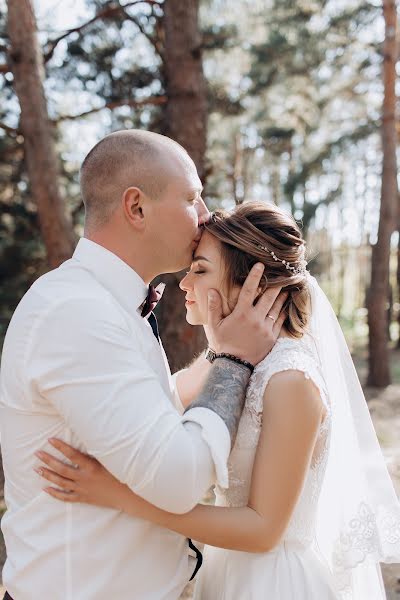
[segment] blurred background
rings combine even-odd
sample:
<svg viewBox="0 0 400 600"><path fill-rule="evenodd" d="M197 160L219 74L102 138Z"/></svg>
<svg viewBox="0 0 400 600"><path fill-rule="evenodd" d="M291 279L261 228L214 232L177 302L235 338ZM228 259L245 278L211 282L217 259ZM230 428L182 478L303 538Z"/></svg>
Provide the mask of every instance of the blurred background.
<svg viewBox="0 0 400 600"><path fill-rule="evenodd" d="M375 426L397 489L400 482L400 210L396 158L400 125L396 104L396 65L400 47L397 8L395 0L135 0L0 0L0 348L10 317L23 294L38 276L69 258L84 227L78 173L83 157L101 137L121 128L142 128L166 134L180 142L194 159L205 187L204 198L209 208L230 208L249 199L275 203L294 214L307 240L309 267L328 295L341 322L363 384ZM178 287L180 274L161 277L169 284L158 312L162 337L173 371L188 363L205 345L202 332L185 324L184 298ZM400 598L400 568L395 566L384 569L389 598Z"/></svg>

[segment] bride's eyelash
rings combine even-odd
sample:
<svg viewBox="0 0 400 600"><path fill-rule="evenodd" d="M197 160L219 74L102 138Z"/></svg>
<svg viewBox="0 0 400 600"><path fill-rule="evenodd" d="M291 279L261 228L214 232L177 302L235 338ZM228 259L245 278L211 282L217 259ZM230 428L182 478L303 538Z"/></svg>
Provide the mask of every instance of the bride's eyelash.
<svg viewBox="0 0 400 600"><path fill-rule="evenodd" d="M205 270L199 270L197 271L193 271L194 275L195 274L202 274L206 272ZM186 275L190 274L192 271L186 271L185 274Z"/></svg>

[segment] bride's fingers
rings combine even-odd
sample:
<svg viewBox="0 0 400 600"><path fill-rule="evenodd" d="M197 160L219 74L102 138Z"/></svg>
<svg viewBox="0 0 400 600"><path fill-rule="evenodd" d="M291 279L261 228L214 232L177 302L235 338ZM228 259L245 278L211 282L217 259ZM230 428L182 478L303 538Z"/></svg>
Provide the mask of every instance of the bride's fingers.
<svg viewBox="0 0 400 600"><path fill-rule="evenodd" d="M63 441L56 438L51 438L47 441L54 447L72 462L72 463L82 467L87 461L89 457L85 454L76 449Z"/></svg>
<svg viewBox="0 0 400 600"><path fill-rule="evenodd" d="M46 487L48 488L44 488L44 491L52 497L62 501L65 502L73 503L81 501L77 493L72 492L68 492L54 488L50 487Z"/></svg>
<svg viewBox="0 0 400 600"><path fill-rule="evenodd" d="M49 469L43 467L39 467L34 469L40 476L49 481L55 484L59 487L66 491L74 491L76 487L75 482L60 476Z"/></svg>
<svg viewBox="0 0 400 600"><path fill-rule="evenodd" d="M79 469L71 465L69 465L47 453L43 451L39 451L34 454L49 467L56 473L64 478L74 481L78 480L79 474Z"/></svg>

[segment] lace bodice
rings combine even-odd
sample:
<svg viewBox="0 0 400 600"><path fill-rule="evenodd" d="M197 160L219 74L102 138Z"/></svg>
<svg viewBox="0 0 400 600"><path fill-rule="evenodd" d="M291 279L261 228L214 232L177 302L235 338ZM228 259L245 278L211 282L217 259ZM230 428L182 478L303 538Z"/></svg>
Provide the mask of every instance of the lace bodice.
<svg viewBox="0 0 400 600"><path fill-rule="evenodd" d="M263 397L266 386L273 375L286 370L297 370L303 372L306 379L311 379L320 392L321 398L326 408L326 415L320 427L309 470L300 496L283 539L298 541L304 544L312 543L314 536L314 523L317 504L327 462L331 422L331 413L318 358L313 340L307 335L300 339L279 338L273 349L262 362L258 364L251 378L246 397L244 410L240 421L236 441L229 458L229 489L216 488L216 504L224 506L245 506L248 501L252 469L261 428L263 415Z"/></svg>

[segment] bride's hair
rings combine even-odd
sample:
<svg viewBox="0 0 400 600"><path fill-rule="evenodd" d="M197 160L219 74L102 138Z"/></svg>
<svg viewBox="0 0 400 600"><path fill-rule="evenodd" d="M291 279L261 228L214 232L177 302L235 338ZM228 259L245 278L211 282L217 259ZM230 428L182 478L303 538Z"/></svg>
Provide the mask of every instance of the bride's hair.
<svg viewBox="0 0 400 600"><path fill-rule="evenodd" d="M310 319L310 296L305 275L305 244L300 230L292 216L283 211L275 205L258 202L247 202L235 208L232 212L216 211L212 216L210 222L205 225L205 229L221 242L222 256L226 272L226 283L228 291L234 286L242 286L250 270L255 263L260 262L266 266L261 282L262 292L269 287L280 285L290 294L284 308L288 314L284 326L291 335L298 338L302 336Z"/></svg>

